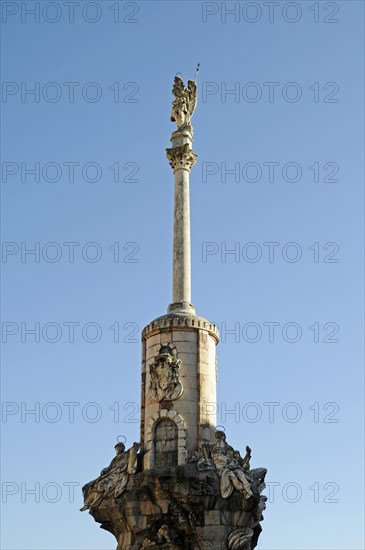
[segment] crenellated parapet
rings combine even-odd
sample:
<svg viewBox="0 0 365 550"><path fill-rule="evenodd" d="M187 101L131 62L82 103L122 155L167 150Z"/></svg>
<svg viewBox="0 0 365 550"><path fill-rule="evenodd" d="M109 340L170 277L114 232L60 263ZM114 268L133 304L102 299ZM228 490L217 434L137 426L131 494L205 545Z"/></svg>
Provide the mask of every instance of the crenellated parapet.
<svg viewBox="0 0 365 550"><path fill-rule="evenodd" d="M142 339L143 339L156 332L162 330L177 329L175 330L184 329L190 329L195 330L197 329L207 331L216 341L217 344L219 340L219 330L217 325L202 317L199 317L195 315L164 315L154 320L143 329L142 334Z"/></svg>

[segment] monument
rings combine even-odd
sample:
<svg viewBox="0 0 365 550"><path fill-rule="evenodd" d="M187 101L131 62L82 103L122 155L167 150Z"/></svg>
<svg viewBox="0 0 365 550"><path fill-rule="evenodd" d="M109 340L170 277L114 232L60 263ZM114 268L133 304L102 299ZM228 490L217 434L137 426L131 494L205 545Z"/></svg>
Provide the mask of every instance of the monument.
<svg viewBox="0 0 365 550"><path fill-rule="evenodd" d="M198 156L192 151L193 131L191 120L197 101L197 80L189 80L186 88L181 77L175 76L171 120L177 127L171 137L172 148L165 150L174 174L173 297L167 313L155 319L142 331L142 368L140 441L127 450L121 441L115 446L116 454L110 465L102 470L98 478L83 486L84 505L81 510L88 510L95 520L116 537L118 550L138 550L146 548L198 550L252 550L256 547L261 528L260 523L267 498L261 494L265 486L266 468L250 469L251 450L247 445L244 457L228 444L224 431L217 429L214 413L216 409L216 346L220 340L217 326L197 314L191 300L189 176Z"/></svg>

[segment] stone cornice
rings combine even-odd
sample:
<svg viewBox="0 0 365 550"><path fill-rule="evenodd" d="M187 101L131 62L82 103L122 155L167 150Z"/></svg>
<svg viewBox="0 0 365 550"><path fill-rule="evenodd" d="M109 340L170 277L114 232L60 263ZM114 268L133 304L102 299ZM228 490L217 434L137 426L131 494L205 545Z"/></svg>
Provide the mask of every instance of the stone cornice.
<svg viewBox="0 0 365 550"><path fill-rule="evenodd" d="M191 330L201 330L206 331L213 336L218 344L219 338L219 331L217 325L216 325L201 317L180 315L172 316L167 315L156 319L145 327L142 332L142 339L145 338L152 333L157 333L162 329Z"/></svg>

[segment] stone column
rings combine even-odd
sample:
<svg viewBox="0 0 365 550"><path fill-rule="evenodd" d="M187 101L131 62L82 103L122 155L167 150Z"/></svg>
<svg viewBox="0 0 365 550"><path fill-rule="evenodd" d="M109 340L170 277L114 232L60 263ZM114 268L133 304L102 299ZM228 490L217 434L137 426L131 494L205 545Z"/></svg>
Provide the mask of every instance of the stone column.
<svg viewBox="0 0 365 550"><path fill-rule="evenodd" d="M169 307L169 311L194 314L195 310L191 303L191 263L190 240L190 216L189 183L190 170L196 161L197 156L192 150L192 139L190 131L187 129L174 132L171 139L173 147L167 150L167 156L174 173L175 186L174 195L174 229L173 252L173 292L172 303Z"/></svg>

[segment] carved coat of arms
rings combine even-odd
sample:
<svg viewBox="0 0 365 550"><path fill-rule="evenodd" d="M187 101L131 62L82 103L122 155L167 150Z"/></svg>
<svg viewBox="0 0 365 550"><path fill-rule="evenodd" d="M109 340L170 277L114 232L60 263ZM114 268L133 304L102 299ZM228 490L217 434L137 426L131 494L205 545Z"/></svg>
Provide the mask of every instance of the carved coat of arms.
<svg viewBox="0 0 365 550"><path fill-rule="evenodd" d="M179 371L181 362L177 357L177 352L175 346L174 348L169 344L160 346L159 354L155 358L154 362L150 367L150 375L151 379L149 393L152 398L157 401L178 399L183 394L183 387L180 379L180 375Z"/></svg>

